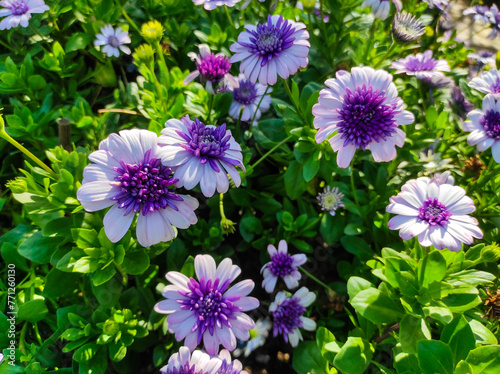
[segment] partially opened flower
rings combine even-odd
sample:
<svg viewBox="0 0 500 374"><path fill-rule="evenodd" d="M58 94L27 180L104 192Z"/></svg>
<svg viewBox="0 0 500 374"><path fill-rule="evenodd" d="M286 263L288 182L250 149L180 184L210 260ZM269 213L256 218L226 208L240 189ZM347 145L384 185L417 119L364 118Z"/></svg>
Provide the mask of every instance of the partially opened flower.
<svg viewBox="0 0 500 374"><path fill-rule="evenodd" d="M362 7L371 7L371 10L375 18L379 18L384 20L388 17L390 9L390 5L391 1L395 6L398 13L402 8L402 4L401 0L364 0Z"/></svg>
<svg viewBox="0 0 500 374"><path fill-rule="evenodd" d="M172 167L178 180L176 186L185 188L189 190L199 184L203 194L207 197L212 197L216 190L220 193L226 193L229 187L229 180L226 173L230 175L236 186L241 185L241 177L235 166L245 170L242 159L241 148L224 124L218 127L203 124L196 117L193 122L187 115L180 120L173 119L166 121L166 128L162 130L162 134L159 139L159 144L164 146L159 150L163 165Z"/></svg>
<svg viewBox="0 0 500 374"><path fill-rule="evenodd" d="M238 87L232 88L233 96L233 101L229 110L229 114L233 119L238 120L240 117L240 113L243 107L243 111L241 115L241 121L247 122L252 120L255 115L255 120L252 125L257 125L257 120L261 118L261 113L268 110L271 104L271 97L265 93L267 87L267 93L272 92L272 88L257 83L253 83L242 74L240 74L238 78Z"/></svg>
<svg viewBox="0 0 500 374"><path fill-rule="evenodd" d="M235 4L240 2L242 0L193 0L194 5L203 5L205 10L212 10L220 6L224 6L233 7Z"/></svg>
<svg viewBox="0 0 500 374"><path fill-rule="evenodd" d="M488 94L500 94L500 72L495 69L490 70L482 72L480 76L472 79L469 83L469 87L473 88L481 92Z"/></svg>
<svg viewBox="0 0 500 374"><path fill-rule="evenodd" d="M269 15L267 23L256 25L245 25L246 31L239 34L238 41L230 46L230 50L236 53L230 58L231 63L241 61L240 70L252 83L258 82L263 85L275 85L278 75L285 79L296 73L299 68L307 67L310 43L308 41L309 35L304 24L285 19L280 15Z"/></svg>
<svg viewBox="0 0 500 374"><path fill-rule="evenodd" d="M363 150L370 149L376 162L393 160L396 156L395 146L403 147L406 135L398 126L414 123L414 115L410 112L403 109L403 101L399 98L396 87L392 81L392 75L383 70L375 70L369 67L356 67L349 73L345 71L337 71L335 79L328 79L325 83L328 88L320 91L319 102L313 106L314 127L318 129L315 140L320 143L328 139L333 149L337 153L337 163L339 167L346 168L350 163L356 150L360 148Z"/></svg>
<svg viewBox="0 0 500 374"><path fill-rule="evenodd" d="M422 54L411 55L392 63L391 69L396 69L395 75L396 74L404 73L408 75L413 75L419 79L431 79L434 77L440 77L444 75L442 71L450 71L450 68L446 60L436 60L432 57L433 55L432 51L428 50Z"/></svg>
<svg viewBox="0 0 500 374"><path fill-rule="evenodd" d="M179 348L179 352L172 355L169 359L168 364L160 369L161 374L218 374L223 361L216 357L211 358L208 354L198 350L194 351L191 355L190 348L183 346Z"/></svg>
<svg viewBox="0 0 500 374"><path fill-rule="evenodd" d="M232 361L229 351L224 349L219 353L219 359L223 362L216 374L248 374L248 372L244 370L241 361L237 360Z"/></svg>
<svg viewBox="0 0 500 374"><path fill-rule="evenodd" d="M0 22L0 30L9 29L20 25L23 27L28 27L31 14L42 13L51 9L42 0L4 0L0 2L0 6L3 7L0 11L0 17L8 16Z"/></svg>
<svg viewBox="0 0 500 374"><path fill-rule="evenodd" d="M454 251L458 251L463 243L472 244L474 238L482 238L483 234L478 226L478 220L468 215L475 210L474 202L466 196L463 188L451 185L449 175L444 173L433 178L424 177L408 181L401 189L399 194L390 198L391 203L386 207L387 212L398 215L390 219L388 225L390 230L399 230L399 236L405 241L417 236L421 245L427 247L432 245L439 249L447 248Z"/></svg>
<svg viewBox="0 0 500 374"><path fill-rule="evenodd" d="M121 27L117 27L115 30L111 25L106 25L100 29L101 33L96 35L97 39L94 41L94 45L99 46L105 46L102 48L102 52L109 56L119 57L121 51L126 54L130 54L131 52L130 48L124 44L131 44L131 40L128 34L128 31L124 30L123 31Z"/></svg>
<svg viewBox="0 0 500 374"><path fill-rule="evenodd" d="M465 122L463 127L464 131L471 132L467 139L468 144L472 146L476 145L479 152L482 152L491 147L493 157L496 162L500 164L500 97L489 94L483 100L482 109L477 109L472 111L467 115L468 121Z"/></svg>
<svg viewBox="0 0 500 374"><path fill-rule="evenodd" d="M199 205L195 198L184 195L176 194L172 185L178 180L173 177L171 169L162 165L158 156L158 136L150 131L133 129L135 130L122 130L119 134L112 134L100 143L99 149L89 155L89 159L95 163L85 167L82 185L77 192L77 197L84 209L90 212L101 210L111 206L104 218L104 227L107 237L113 242L119 241L128 230L136 214L140 213L137 222L137 239L142 246L146 247L173 239L176 235L175 227L185 229L198 221L194 211Z"/></svg>
<svg viewBox="0 0 500 374"><path fill-rule="evenodd" d="M259 300L246 296L254 289L254 282L250 280L244 280L229 288L231 282L237 278L241 271L239 267L232 264L231 260L227 258L222 261L218 267L211 255L197 255L194 261L195 272L198 280L187 277L181 273L172 271L166 274L167 280L172 283L163 289L162 294L166 299L156 304L155 309L158 313L169 314L167 318L169 331L175 334L175 339L182 342L192 351L203 341L205 349L211 356L218 355L220 343L225 348L231 351L236 348L236 339L247 340L251 337L249 332L254 326L253 320L244 312L252 310L259 306Z"/></svg>
<svg viewBox="0 0 500 374"><path fill-rule="evenodd" d="M261 272L264 278L262 285L268 293L272 293L276 285L278 277L281 277L285 282L288 289L293 289L298 286L298 282L301 278L301 274L298 269L298 267L306 263L307 259L306 255L304 254L289 255L286 240L280 240L278 247L278 251L274 245L268 245L268 250L271 260L263 266Z"/></svg>
<svg viewBox="0 0 500 374"><path fill-rule="evenodd" d="M425 27L422 22L410 14L403 12L398 12L394 17L392 25L392 33L395 40L403 44L416 42L425 32Z"/></svg>
<svg viewBox="0 0 500 374"><path fill-rule="evenodd" d="M284 292L279 292L276 296L274 302L270 305L269 310L273 318L273 336L283 335L285 341L295 347L298 345L299 341L303 339L300 329L311 331L316 330L316 323L311 319L304 316L307 307L311 305L316 300L316 295L308 290L306 287L302 287L289 299Z"/></svg>
<svg viewBox="0 0 500 374"><path fill-rule="evenodd" d="M317 199L322 210L328 211L331 216L335 216L337 208L345 207L342 201L344 194L339 192L338 187L331 188L330 186L327 186L322 193L318 194Z"/></svg>

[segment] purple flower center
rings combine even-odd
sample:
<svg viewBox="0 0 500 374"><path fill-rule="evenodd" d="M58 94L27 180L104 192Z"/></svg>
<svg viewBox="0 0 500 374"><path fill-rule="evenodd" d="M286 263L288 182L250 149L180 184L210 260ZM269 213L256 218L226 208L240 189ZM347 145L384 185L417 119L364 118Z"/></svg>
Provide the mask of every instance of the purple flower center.
<svg viewBox="0 0 500 374"><path fill-rule="evenodd" d="M223 360L222 364L218 371L217 370L216 374L240 374L241 372L241 370L239 370L233 367L233 362L229 363L225 360Z"/></svg>
<svg viewBox="0 0 500 374"><path fill-rule="evenodd" d="M243 310L239 307L235 306L234 302L239 300L241 296L224 297L223 293L227 290L231 280L227 279L222 285L218 277L214 281L201 278L199 284L195 279L191 278L187 285L190 291L179 290L179 293L188 299L178 300L182 310L192 311L195 315L197 320L194 326L192 327L191 332L198 330L198 344L200 344L204 332L208 329L209 333L213 336L215 326L221 328L223 324L231 329L231 324L230 320L237 317L233 314Z"/></svg>
<svg viewBox="0 0 500 374"><path fill-rule="evenodd" d="M120 45L120 43L117 37L113 35L112 35L108 37L108 44L113 47L116 48Z"/></svg>
<svg viewBox="0 0 500 374"><path fill-rule="evenodd" d="M409 71L415 72L416 71L431 71L436 67L437 63L437 61L432 58L428 59L425 56L421 59L416 58L418 57L412 56L405 62L405 68Z"/></svg>
<svg viewBox="0 0 500 374"><path fill-rule="evenodd" d="M251 53L262 55L261 67L265 66L272 58L280 56L281 52L291 47L295 38L291 36L295 33L295 27L281 16L275 26L273 25L271 16L269 14L267 24L259 24L256 31L246 30L250 35L250 43L239 43L248 48Z"/></svg>
<svg viewBox="0 0 500 374"><path fill-rule="evenodd" d="M495 82L491 85L490 90L491 88L491 93L495 94L496 93L500 93L500 78L497 78Z"/></svg>
<svg viewBox="0 0 500 374"><path fill-rule="evenodd" d="M191 123L187 125L189 135L179 130L178 129L177 134L187 141L187 144L178 144L183 148L199 158L201 164L209 163L212 168L215 172L219 172L220 169L215 161L220 160L233 166L241 164L237 161L225 156L225 153L230 147L229 141L231 137L230 135L225 136L226 132L226 125L224 124L218 127L207 127L196 118Z"/></svg>
<svg viewBox="0 0 500 374"><path fill-rule="evenodd" d="M121 187L121 192L111 199L117 201L118 208L126 210L125 215L129 214L132 211L136 213L140 211L145 215L156 210L163 209L169 206L176 211L179 211L173 201L184 201L181 197L169 191L167 187L178 181L178 179L173 178L171 169L162 165L160 159L150 157L151 150L147 150L143 162L138 164L126 164L122 159L120 167L115 167L113 170L119 174L115 179L115 185Z"/></svg>
<svg viewBox="0 0 500 374"><path fill-rule="evenodd" d="M7 8L11 11L13 16L19 16L25 14L29 9L28 5L26 4L24 0L13 1L10 5L6 5Z"/></svg>
<svg viewBox="0 0 500 374"><path fill-rule="evenodd" d="M489 137L496 140L500 140L500 112L492 110L488 110L484 116L480 119L480 123L483 127Z"/></svg>
<svg viewBox="0 0 500 374"><path fill-rule="evenodd" d="M239 87L233 90L233 97L236 102L246 105L250 104L254 102L257 96L257 92L256 85L249 80L241 80L239 83Z"/></svg>
<svg viewBox="0 0 500 374"><path fill-rule="evenodd" d="M374 141L379 142L384 140L396 131L397 125L393 116L399 112L395 110L396 104L388 105L382 103L386 100L385 92L377 90L373 91L372 86L367 88L364 84L362 87L357 87L354 93L347 88L342 108L338 110L342 120L338 125L338 131L344 141L344 146L352 144L365 150L366 146Z"/></svg>
<svg viewBox="0 0 500 374"><path fill-rule="evenodd" d="M205 373L203 369L196 371L195 366L190 364L188 361L187 363L179 368L173 368L173 371L168 369L164 372L161 373L165 374L203 374Z"/></svg>
<svg viewBox="0 0 500 374"><path fill-rule="evenodd" d="M449 218L452 214L448 212L447 208L443 204L439 202L437 198L429 198L425 201L423 206L419 208L419 213L418 218L427 222L429 225L434 226L439 225L443 226L447 222Z"/></svg>
<svg viewBox="0 0 500 374"><path fill-rule="evenodd" d="M288 343L288 334L293 332L297 328L302 328L302 322L300 318L305 312L306 308L300 305L300 301L297 297L292 297L292 298L284 300L277 308L273 313L274 326L273 333L275 338L278 334L282 334Z"/></svg>
<svg viewBox="0 0 500 374"><path fill-rule="evenodd" d="M211 81L212 83L216 83L220 82L229 71L231 66L229 62L228 58L222 55L216 55L212 53L205 56L197 66L198 71L199 71L203 81Z"/></svg>
<svg viewBox="0 0 500 374"><path fill-rule="evenodd" d="M268 267L272 274L278 277L279 276L283 277L290 274L297 269L293 266L293 260L292 256L282 252L278 252L271 257L271 262Z"/></svg>

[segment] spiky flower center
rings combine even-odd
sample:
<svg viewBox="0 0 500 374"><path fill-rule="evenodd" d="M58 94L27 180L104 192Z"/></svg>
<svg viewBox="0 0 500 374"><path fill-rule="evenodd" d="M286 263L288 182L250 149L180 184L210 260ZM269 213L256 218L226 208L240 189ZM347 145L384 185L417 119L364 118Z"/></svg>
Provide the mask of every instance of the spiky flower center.
<svg viewBox="0 0 500 374"><path fill-rule="evenodd" d="M491 93L496 94L496 93L500 93L500 77L498 77L495 82L491 85L490 90L491 88Z"/></svg>
<svg viewBox="0 0 500 374"><path fill-rule="evenodd" d="M12 13L12 15L17 16L23 15L24 14L29 10L29 6L26 4L24 0L18 0L11 3L12 4L6 6Z"/></svg>
<svg viewBox="0 0 500 374"><path fill-rule="evenodd" d="M422 71L432 71L437 65L437 61L432 58L426 58L425 56L421 58L418 58L414 56L411 56L405 64L405 67L407 71L413 71L411 72Z"/></svg>
<svg viewBox="0 0 500 374"><path fill-rule="evenodd" d="M209 81L213 83L217 83L224 79L225 75L230 71L231 65L227 57L222 55L216 55L211 53L202 58L200 64L197 64L197 68L200 73L201 77L203 81Z"/></svg>
<svg viewBox="0 0 500 374"><path fill-rule="evenodd" d="M480 123L483 127L489 137L496 140L500 140L500 112L493 110L488 110L484 116L480 119Z"/></svg>
<svg viewBox="0 0 500 374"><path fill-rule="evenodd" d="M423 23L410 14L403 12L401 13L397 13L393 21L393 34L398 41L404 43L408 43L413 42L417 40L424 34L425 30Z"/></svg>
<svg viewBox="0 0 500 374"><path fill-rule="evenodd" d="M293 257L283 252L279 252L274 254L271 258L271 262L268 267L272 274L278 277L279 276L283 277L290 274L297 269L293 266Z"/></svg>
<svg viewBox="0 0 500 374"><path fill-rule="evenodd" d="M196 371L195 365L192 365L188 362L182 366L178 368L173 368L172 370L168 369L167 370L166 372L162 372L162 373L167 374L203 374L205 373L203 369L198 369L200 370Z"/></svg>
<svg viewBox="0 0 500 374"><path fill-rule="evenodd" d="M361 88L359 85L353 93L347 87L342 108L338 110L341 120L338 125L339 129L338 131L344 141L344 146L352 144L357 148L365 149L372 142L378 142L383 141L394 133L397 126L394 116L399 112L395 110L396 104L384 104L386 99L385 92L377 90L373 91L372 86L368 87L364 84Z"/></svg>
<svg viewBox="0 0 500 374"><path fill-rule="evenodd" d="M249 80L241 80L239 83L239 87L233 90L233 97L235 101L239 103L244 105L248 105L254 102L257 96L257 90L256 85Z"/></svg>
<svg viewBox="0 0 500 374"><path fill-rule="evenodd" d="M429 198L425 201L423 206L419 208L419 213L418 218L427 222L429 225L434 226L439 225L443 226L447 223L449 218L452 214L448 212L446 206L439 202L437 198Z"/></svg>
<svg viewBox="0 0 500 374"><path fill-rule="evenodd" d="M302 323L301 318L306 310L307 309L300 304L300 300L296 297L292 297L283 301L272 314L273 314L274 324L274 337L281 333L287 341L287 335L292 332L297 328L302 328Z"/></svg>

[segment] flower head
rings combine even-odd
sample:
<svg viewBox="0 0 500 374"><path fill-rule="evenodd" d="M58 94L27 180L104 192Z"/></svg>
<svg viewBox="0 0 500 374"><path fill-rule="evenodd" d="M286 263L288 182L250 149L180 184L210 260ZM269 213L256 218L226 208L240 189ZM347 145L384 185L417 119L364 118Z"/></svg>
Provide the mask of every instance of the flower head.
<svg viewBox="0 0 500 374"><path fill-rule="evenodd" d="M439 249L447 248L454 251L460 250L462 243L472 244L474 238L482 238L483 234L478 227L478 220L468 215L475 210L474 202L466 196L463 188L450 184L450 179L448 174L443 173L432 178L424 177L408 181L401 189L399 194L390 198L390 203L386 209L388 213L398 214L388 222L389 230L399 230L400 237L405 241L417 236L421 245L426 247L432 245Z"/></svg>
<svg viewBox="0 0 500 374"><path fill-rule="evenodd" d="M317 198L322 210L329 211L330 215L335 216L336 211L338 208L345 207L342 201L344 194L339 192L339 189L336 187L332 188L329 186L327 186L322 193L318 194Z"/></svg>
<svg viewBox="0 0 500 374"><path fill-rule="evenodd" d="M472 111L467 115L468 121L465 122L463 127L464 131L471 132L467 139L468 144L471 146L477 145L477 151L482 152L491 147L494 160L498 163L500 163L500 97L489 94L483 99L482 110L478 109Z"/></svg>
<svg viewBox="0 0 500 374"><path fill-rule="evenodd" d="M334 152L338 151L337 164L343 168L348 167L357 148L370 149L376 162L393 160L396 156L396 145L402 148L405 138L405 133L397 127L401 125L414 123L414 117L412 113L403 109L403 102L399 97L391 75L383 70L375 70L369 67L356 67L349 73L345 71L338 71L335 79L328 79L325 83L328 88L320 91L319 103L313 106L314 127L318 129L315 140L320 143L329 138L333 133L338 133L329 140Z"/></svg>
<svg viewBox="0 0 500 374"><path fill-rule="evenodd" d="M316 295L308 290L306 287L302 287L289 299L284 292L279 292L276 296L274 302L270 305L269 310L273 318L273 335L275 338L279 334L283 335L286 342L290 342L292 347L296 347L302 338L300 330L302 328L308 331L314 331L316 328L316 324L312 319L303 316L307 307L315 301Z"/></svg>
<svg viewBox="0 0 500 374"><path fill-rule="evenodd" d="M395 5L397 12L401 11L402 7L402 3L401 0L368 0L364 0L362 7L366 7L370 6L373 14L375 18L379 18L384 20L388 17L390 9L390 1Z"/></svg>
<svg viewBox="0 0 500 374"><path fill-rule="evenodd" d="M449 0L424 0L428 5L429 8L437 8L442 11L446 9L447 8L449 4Z"/></svg>
<svg viewBox="0 0 500 374"><path fill-rule="evenodd" d="M179 180L175 185L189 190L193 188L199 183L203 194L207 197L212 197L216 189L220 193L226 193L230 184L226 172L230 175L236 186L241 185L241 176L235 167L237 166L244 171L241 148L235 141L230 130L226 130L225 124L218 127L203 124L196 117L193 122L188 115L179 120L173 119L166 121L166 128L162 130L162 134L159 139L159 143L164 145L160 152L163 164L173 168Z"/></svg>
<svg viewBox="0 0 500 374"><path fill-rule="evenodd" d="M266 94L266 87L268 93L272 92L272 88L262 85L259 83L253 83L242 74L240 74L238 78L238 86L232 89L233 95L233 101L229 110L229 115L234 119L238 120L240 117L240 111L244 108L241 116L241 120L246 122L251 121L255 114L255 120L253 125L257 125L257 120L261 118L261 113L268 110L271 104L271 97Z"/></svg>
<svg viewBox="0 0 500 374"><path fill-rule="evenodd" d="M262 285L268 293L272 293L275 287L278 277L281 277L285 282L286 286L290 289L296 288L301 277L298 267L306 263L307 259L306 254L297 254L292 256L287 253L287 244L285 240L280 240L278 247L278 251L274 245L268 245L268 252L272 260L262 267L261 272L264 278Z"/></svg>
<svg viewBox="0 0 500 374"><path fill-rule="evenodd" d="M95 163L85 167L83 182L77 193L77 197L86 211L94 212L112 206L103 219L106 236L113 242L119 241L128 230L136 213L140 213L137 223L137 239L142 246L146 247L173 239L176 235L175 227L185 229L198 221L194 211L199 205L197 200L189 196L176 194L172 186L177 180L172 175L172 170L161 164L158 154L158 136L149 130L122 130L119 134L112 134L100 143L99 149L89 155L89 159Z"/></svg>
<svg viewBox="0 0 500 374"><path fill-rule="evenodd" d="M481 73L480 77L473 78L469 83L469 87L473 88L481 92L488 94L500 94L500 73L497 69L493 69L489 71L485 71Z"/></svg>
<svg viewBox="0 0 500 374"><path fill-rule="evenodd" d="M450 68L446 60L436 60L432 58L432 51L428 50L422 54L420 53L408 56L404 59L400 59L392 64L391 68L397 70L395 74L405 73L408 75L413 75L420 79L431 79L434 77L443 76L443 71L450 71Z"/></svg>
<svg viewBox="0 0 500 374"><path fill-rule="evenodd" d="M144 23L141 27L141 33L145 40L150 43L154 43L160 41L163 35L164 30L162 24L156 20L154 20Z"/></svg>
<svg viewBox="0 0 500 374"><path fill-rule="evenodd" d="M4 0L0 2L0 6L3 7L0 11L0 17L8 16L0 22L0 30L9 29L20 25L23 27L28 27L31 14L40 13L50 10L43 0Z"/></svg>
<svg viewBox="0 0 500 374"><path fill-rule="evenodd" d="M196 64L197 70L193 71L184 79L183 83L187 85L200 75L202 85L204 83L208 92L214 94L216 91L223 90L229 85L235 87L237 83L233 76L229 72L231 64L226 56L221 53L217 54L212 53L209 46L205 44L201 44L199 47L200 54L198 55L193 52L188 53L188 55Z"/></svg>
<svg viewBox="0 0 500 374"><path fill-rule="evenodd" d="M259 301L252 297L246 296L254 289L254 282L250 280L244 280L229 288L230 284L240 274L241 270L238 266L232 264L231 260L227 258L222 261L218 267L211 255L197 255L194 261L195 272L198 280L173 271L166 274L167 280L172 283L164 288L162 293L166 300L161 301L155 305L155 309L158 313L169 314L167 320L170 332L174 333L177 341L184 340L184 344L192 351L203 341L206 351L212 356L218 353L220 344L230 351L234 350L236 346L236 338L247 341L250 337L249 331L255 326L253 320L243 312L252 310L258 307Z"/></svg>
<svg viewBox="0 0 500 374"><path fill-rule="evenodd" d="M467 57L472 60L477 62L482 65L487 65L493 63L494 65L495 61L495 53L490 51L479 51L475 53L470 53Z"/></svg>
<svg viewBox="0 0 500 374"><path fill-rule="evenodd" d="M240 348L236 349L233 353L236 358L241 355L242 352L245 357L248 357L251 353L253 351L259 347L264 345L265 341L269 334L270 329L272 328L272 322L267 318L265 319L260 319L256 321L255 326L250 332L250 339L245 343L241 349Z"/></svg>
<svg viewBox="0 0 500 374"><path fill-rule="evenodd" d="M458 86L454 86L451 91L451 99L449 102L451 107L453 111L457 116L463 120L470 111L474 109L474 105L467 100L463 94L462 90Z"/></svg>
<svg viewBox="0 0 500 374"><path fill-rule="evenodd" d="M412 15L405 12L400 12L395 15L393 20L392 27L392 33L396 41L404 44L416 42L425 32L425 27L421 21L417 19Z"/></svg>
<svg viewBox="0 0 500 374"><path fill-rule="evenodd" d="M488 13L489 9L487 6L479 5L475 5L475 6L468 8L463 11L463 15L473 15L473 19L476 20L480 20L484 22L482 23L488 24L489 22L489 18Z"/></svg>
<svg viewBox="0 0 500 374"><path fill-rule="evenodd" d="M495 3L490 9L488 13L489 19L492 29L491 33L488 36L488 38L493 39L500 35L500 12L498 7Z"/></svg>
<svg viewBox="0 0 500 374"><path fill-rule="evenodd" d="M138 64L143 64L147 66L151 66L150 65L154 60L154 56L155 52L153 48L148 44L142 44L139 46L134 50L133 57L137 65Z"/></svg>
<svg viewBox="0 0 500 374"><path fill-rule="evenodd" d="M245 25L246 30L238 35L238 41L230 46L230 50L236 54L230 58L231 63L241 61L240 70L252 83L258 82L264 85L275 85L278 75L285 79L296 73L299 68L307 67L310 43L308 41L309 35L304 24L285 19L281 15L268 16L267 23L256 25Z"/></svg>
<svg viewBox="0 0 500 374"><path fill-rule="evenodd" d="M223 6L233 7L235 4L240 2L242 0L193 0L194 5L203 5L206 10L212 10L216 8L216 7Z"/></svg>
<svg viewBox="0 0 500 374"><path fill-rule="evenodd" d="M121 51L126 54L130 54L131 52L130 48L124 45L131 43L131 39L128 35L128 31L124 30L123 31L121 27L117 27L116 30L110 25L106 25L100 29L101 33L96 35L97 39L93 42L95 46L105 46L102 48L102 52L109 56L119 57Z"/></svg>
<svg viewBox="0 0 500 374"><path fill-rule="evenodd" d="M243 370L243 366L239 360L233 360L232 362L230 352L224 349L219 353L219 359L223 362L216 374L248 374L248 372Z"/></svg>
<svg viewBox="0 0 500 374"><path fill-rule="evenodd" d="M167 365L160 369L161 374L217 374L223 362L217 357L211 358L208 354L198 350L194 351L191 355L190 349L183 345L179 350L179 352L174 354L170 357Z"/></svg>

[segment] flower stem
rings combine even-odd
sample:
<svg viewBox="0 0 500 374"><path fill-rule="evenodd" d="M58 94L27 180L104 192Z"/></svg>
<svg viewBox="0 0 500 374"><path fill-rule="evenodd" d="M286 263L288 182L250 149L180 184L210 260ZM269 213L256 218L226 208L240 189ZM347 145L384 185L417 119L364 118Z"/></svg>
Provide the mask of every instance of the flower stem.
<svg viewBox="0 0 500 374"><path fill-rule="evenodd" d="M130 17L125 10L122 5L118 2L118 6L119 6L122 13L125 18L136 31L140 34L141 34L141 30L140 29Z"/></svg>
<svg viewBox="0 0 500 374"><path fill-rule="evenodd" d="M389 48L379 61L374 65L374 69L377 69L386 59L392 52L395 48L396 46L396 42L395 44L394 40L393 40Z"/></svg>
<svg viewBox="0 0 500 374"><path fill-rule="evenodd" d="M314 276L309 272L302 267L299 267L300 270L311 279L326 289L330 295L335 296L336 294L337 293L326 284Z"/></svg>
<svg viewBox="0 0 500 374"><path fill-rule="evenodd" d="M213 107L214 99L215 95L211 94L208 95L210 95L209 102L208 112L206 120L206 124L210 124L211 116L211 112Z"/></svg>
<svg viewBox="0 0 500 374"><path fill-rule="evenodd" d="M227 17L231 26L232 27L234 28L235 27L233 22L231 18L229 13L228 8L227 6L224 6L226 15L227 15Z"/></svg>
<svg viewBox="0 0 500 374"><path fill-rule="evenodd" d="M253 169L259 164L266 158L282 145L293 138L292 134L291 136L290 134L289 136L276 145L272 148L266 153L258 160L252 165L251 164L250 169Z"/></svg>
<svg viewBox="0 0 500 374"><path fill-rule="evenodd" d="M355 203L359 211L359 202L357 196L354 180L354 170L352 166L351 167L351 173L350 178L351 186L353 197L355 201Z"/></svg>
<svg viewBox="0 0 500 374"><path fill-rule="evenodd" d="M261 104L263 99L267 93L269 88L269 86L267 86L266 89L260 99L257 106L251 121L250 124L252 126L255 120L256 116Z"/></svg>
<svg viewBox="0 0 500 374"><path fill-rule="evenodd" d="M307 126L307 122L302 115L298 103L296 103L294 99L291 91L287 81L286 79L282 78L287 94L292 102L294 107L296 111L303 123L303 124Z"/></svg>
<svg viewBox="0 0 500 374"><path fill-rule="evenodd" d="M418 83L419 91L422 101L423 112L422 114L425 121L425 114L427 110L426 96L425 93L423 86L422 80L418 79Z"/></svg>
<svg viewBox="0 0 500 374"><path fill-rule="evenodd" d="M235 137L238 142L239 139L240 132L241 126L241 119L245 108L243 105L240 110L237 124L236 129Z"/></svg>
<svg viewBox="0 0 500 374"><path fill-rule="evenodd" d="M159 42L156 42L155 47L158 57L159 55L160 64L159 62L160 69L160 73L161 83L165 85L167 84L166 79L167 81L168 70L163 53L163 51L161 47Z"/></svg>

